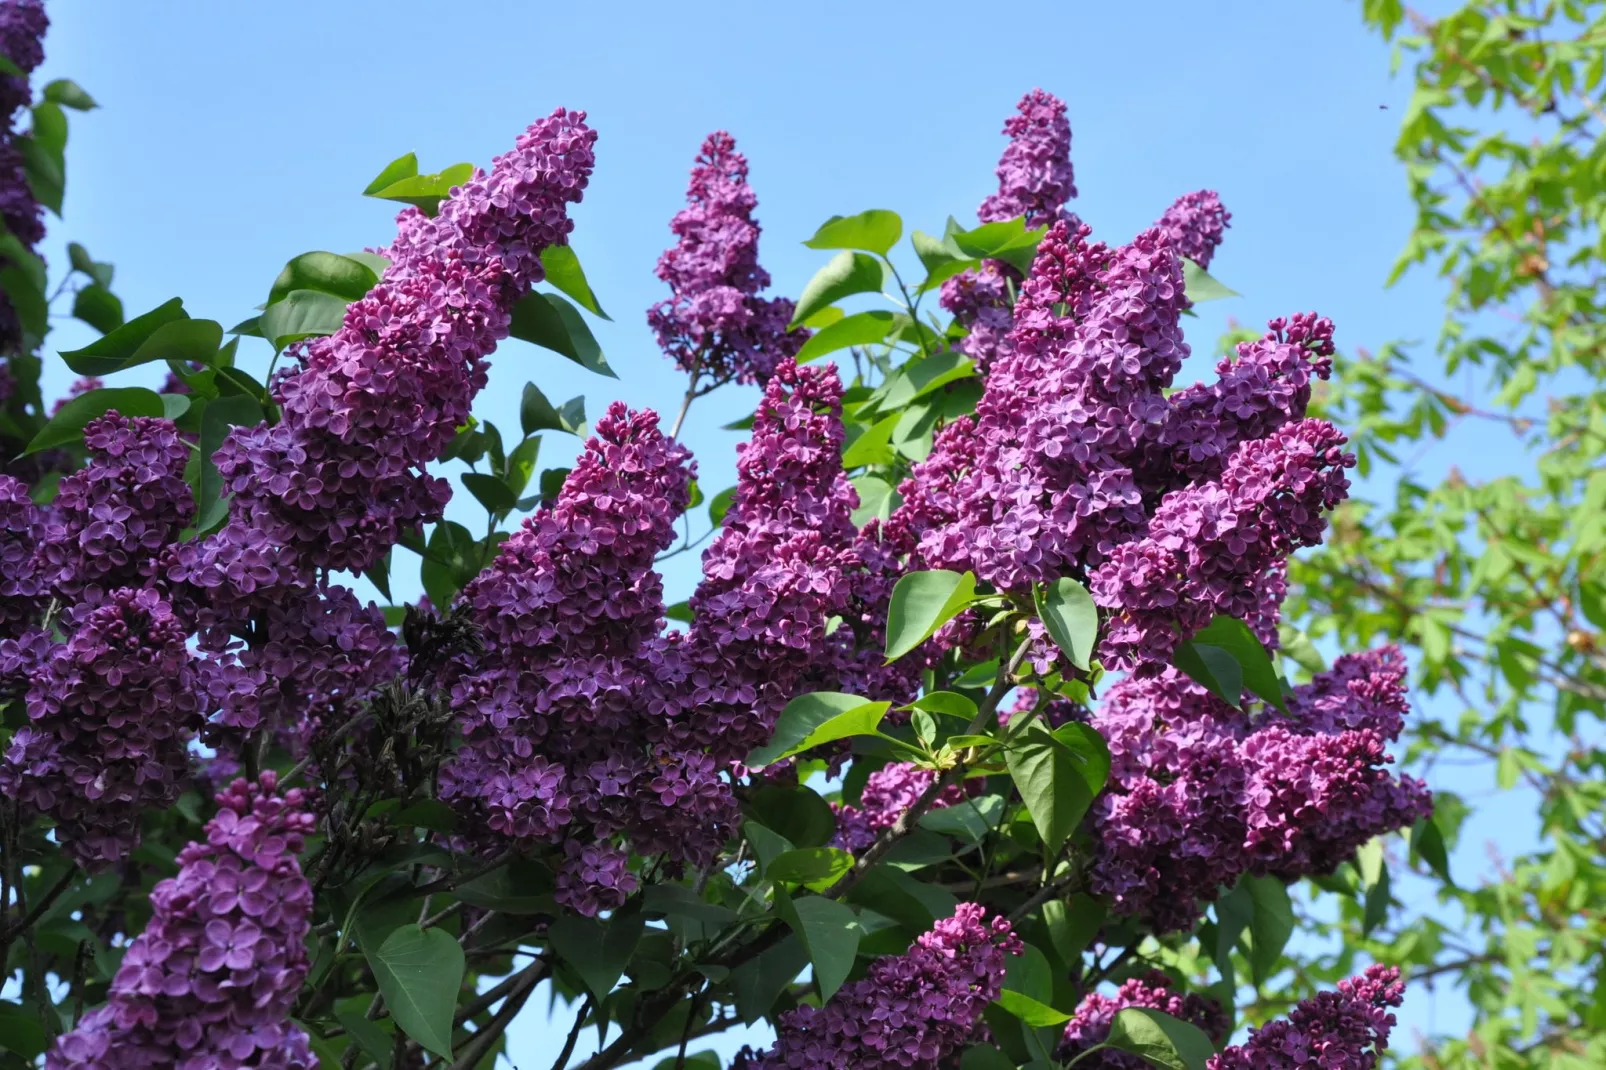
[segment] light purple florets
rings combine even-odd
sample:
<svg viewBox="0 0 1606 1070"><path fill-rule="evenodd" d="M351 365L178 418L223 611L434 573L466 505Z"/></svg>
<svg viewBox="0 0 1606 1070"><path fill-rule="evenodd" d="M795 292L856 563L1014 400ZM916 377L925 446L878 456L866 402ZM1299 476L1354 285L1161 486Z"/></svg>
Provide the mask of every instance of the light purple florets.
<svg viewBox="0 0 1606 1070"><path fill-rule="evenodd" d="M1143 977L1129 979L1121 984L1112 997L1093 992L1083 998L1066 1028L1055 1058L1063 1062L1082 1056L1075 1066L1088 1070L1146 1070L1151 1065L1139 1056L1107 1048L1086 1057L1082 1054L1107 1040L1115 1016L1122 1010L1133 1007L1156 1010L1194 1025L1203 1031L1217 1044L1229 1033L1229 1022L1221 1006L1213 999L1196 994L1180 995L1172 990L1170 978L1162 972L1154 971Z"/></svg>
<svg viewBox="0 0 1606 1070"><path fill-rule="evenodd" d="M1028 227L1038 227L1062 218L1062 206L1077 195L1070 156L1071 132L1064 102L1040 89L1034 89L1021 98L1016 112L1005 121L1003 133L1012 140L1001 156L996 172L999 182L998 191L985 199L977 212L983 224L1025 216Z"/></svg>
<svg viewBox="0 0 1606 1070"><path fill-rule="evenodd" d="M1230 223L1231 216L1214 190L1200 190L1182 196L1168 208L1156 225L1172 244L1178 255L1195 262L1202 268L1207 268Z"/></svg>
<svg viewBox="0 0 1606 1070"><path fill-rule="evenodd" d="M190 765L187 746L199 726L200 706L185 627L154 590L121 589L111 592L97 608L81 607L68 642L51 647L49 656L29 673L26 708L29 720L12 739L0 767L0 792L19 801L25 810L51 817L65 852L86 869L96 870L126 857L139 841L139 822L144 811L165 809L177 798ZM36 647L22 647L16 654L39 653Z"/></svg>
<svg viewBox="0 0 1606 1070"><path fill-rule="evenodd" d="M1398 968L1372 965L1359 976L1339 982L1335 992L1322 992L1298 1004L1288 1017L1253 1030L1245 1044L1232 1046L1209 1059L1206 1070L1372 1070L1379 1064L1396 1019L1389 1009L1401 1006L1405 988Z"/></svg>
<svg viewBox="0 0 1606 1070"><path fill-rule="evenodd" d="M1405 663L1397 648L1346 656L1288 697L1289 715L1270 710L1251 716L1232 709L1173 669L1151 677L1130 677L1112 686L1090 720L1109 744L1112 758L1110 789L1093 805L1092 828L1096 845L1090 875L1092 891L1110 897L1117 913L1138 916L1160 932L1189 928L1206 902L1247 873L1294 879L1330 872L1374 836L1409 826L1432 810L1426 786L1412 777L1389 775L1386 747L1403 729Z"/></svg>
<svg viewBox="0 0 1606 1070"><path fill-rule="evenodd" d="M988 919L985 909L976 903L961 903L953 916L937 922L906 954L876 959L863 979L845 986L823 1007L802 1006L781 1016L776 1025L777 1041L767 1053L756 1057L739 1057L737 1065L750 1070L933 1070L971 1039L984 1009L1001 991L1007 955L1021 953L1022 945L1003 918Z"/></svg>
<svg viewBox="0 0 1606 1070"><path fill-rule="evenodd" d="M729 134L719 130L704 140L687 191L688 204L670 222L678 242L660 257L655 274L670 286L674 296L649 308L648 319L662 349L681 369L715 386L725 382L763 382L780 362L796 354L809 332L786 328L796 307L789 298L766 299L755 296L770 284L770 277L758 263L759 224L751 217L758 202L748 182L748 165Z"/></svg>
<svg viewBox="0 0 1606 1070"><path fill-rule="evenodd" d="M216 798L220 809L207 825L205 841L191 843L178 855L179 875L159 883L151 895L153 918L130 947L112 983L109 1002L87 1014L74 1030L61 1038L47 1058L47 1070L128 1070L165 1065L181 1070L256 1068L311 1070L316 1064L304 1033L288 1019L309 967L305 944L314 897L296 859L315 823L299 789L276 794L276 776L269 770L255 787L238 779Z"/></svg>
<svg viewBox="0 0 1606 1070"><path fill-rule="evenodd" d="M159 576L159 555L195 517L193 496L183 474L191 452L172 421L156 418L124 418L112 410L84 427L84 443L90 454L89 464L63 479L44 528L33 568L46 590L67 601L94 600L112 588L146 585Z"/></svg>

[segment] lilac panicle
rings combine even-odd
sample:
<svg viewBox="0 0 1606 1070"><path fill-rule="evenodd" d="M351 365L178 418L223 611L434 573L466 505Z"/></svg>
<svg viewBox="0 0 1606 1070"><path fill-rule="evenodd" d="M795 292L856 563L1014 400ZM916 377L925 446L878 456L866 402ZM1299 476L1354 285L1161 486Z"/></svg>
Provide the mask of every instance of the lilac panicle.
<svg viewBox="0 0 1606 1070"><path fill-rule="evenodd" d="M261 1068L312 1070L317 1064L304 1033L289 1020L310 965L305 949L314 896L296 858L316 823L299 788L279 793L275 773L266 771L255 786L238 779L217 797L218 813L206 824L206 840L191 843L178 855L178 876L159 882L151 895L152 917L144 932L131 944L111 985L109 1002L91 1011L47 1055L46 1070L129 1070L160 1066L186 1070Z"/></svg>
<svg viewBox="0 0 1606 1070"><path fill-rule="evenodd" d="M565 843L566 860L559 875L559 901L586 914L618 906L635 886L624 853L600 841L624 832L642 854L664 849L680 857L710 857L736 819L729 787L706 756L668 746L649 709L657 690L652 662L663 618L661 580L653 569L655 557L673 541L675 519L687 506L692 469L687 451L660 433L656 414L615 403L597 426L554 503L535 514L503 545L492 565L465 589L463 599L482 631L486 655L451 688L465 743L441 771L440 795L467 814L493 845L520 848Z"/></svg>
<svg viewBox="0 0 1606 1070"><path fill-rule="evenodd" d="M1091 810L1094 851L1089 877L1092 891L1110 897L1116 913L1138 917L1161 933L1192 926L1206 903L1247 873L1291 880L1330 873L1372 837L1412 825L1432 811L1428 789L1413 777L1389 775L1386 748L1404 729L1406 662L1394 647L1339 658L1331 670L1294 689L1287 701L1289 712L1239 713L1172 668L1153 676L1126 678L1111 687L1090 721L1107 741L1113 758L1110 785Z"/></svg>
<svg viewBox="0 0 1606 1070"><path fill-rule="evenodd" d="M1373 1070L1378 1066L1397 1018L1389 1011L1403 1003L1404 985L1398 968L1372 965L1360 975L1339 982L1336 991L1320 993L1299 1003L1287 1017L1252 1030L1246 1043L1229 1047L1209 1059L1206 1070Z"/></svg>
<svg viewBox="0 0 1606 1070"><path fill-rule="evenodd" d="M1152 971L1145 976L1129 979L1121 984L1112 997L1094 991L1082 999L1067 1025L1055 1057L1062 1062L1079 1058L1075 1065L1086 1070L1147 1070L1150 1064L1138 1056L1112 1049L1103 1049L1090 1055L1083 1055L1107 1039L1115 1016L1123 1009L1134 1007L1159 1011L1198 1027L1217 1044L1229 1033L1229 1021L1220 1004L1212 998L1190 993L1184 996L1173 991L1171 979L1164 972Z"/></svg>
<svg viewBox="0 0 1606 1070"><path fill-rule="evenodd" d="M863 979L844 986L822 1007L802 1006L781 1016L776 1025L777 1038L771 1050L760 1056L740 1056L737 1065L749 1070L934 1070L971 1040L985 1008L1002 991L1006 955L1022 952L1022 944L1002 917L989 918L980 904L961 903L952 917L939 921L904 954L876 959Z"/></svg>
<svg viewBox="0 0 1606 1070"><path fill-rule="evenodd" d="M0 640L15 638L33 627L47 603L33 565L33 554L39 538L41 523L39 511L32 501L26 484L11 476L0 474Z"/></svg>
<svg viewBox="0 0 1606 1070"><path fill-rule="evenodd" d="M781 360L794 356L808 336L806 329L787 330L795 308L791 299L757 297L771 280L758 261L759 224L751 217L758 202L748 182L748 163L729 134L718 130L703 141L687 191L687 205L670 222L678 243L660 256L655 274L670 286L673 296L650 307L647 320L665 354L692 377L706 377L711 384L764 382Z"/></svg>
<svg viewBox="0 0 1606 1070"><path fill-rule="evenodd" d="M44 238L43 207L35 198L15 130L16 112L31 101L29 74L44 61L43 39L49 24L42 0L0 0L0 52L23 72L19 75L0 75L0 223L30 251ZM20 321L10 301L0 294L0 353L11 353L22 341Z"/></svg>
<svg viewBox="0 0 1606 1070"><path fill-rule="evenodd" d="M1089 585L1096 603L1106 611L1106 625L1099 654L1106 667L1129 671L1168 664L1178 643L1195 633L1217 614L1245 619L1265 615L1260 589L1270 573L1279 571L1294 550L1318 544L1326 526L1326 514L1347 496L1349 483L1344 471L1356 462L1342 447L1347 439L1327 421L1308 419L1281 426L1266 437L1241 442L1226 463L1219 480L1192 485L1167 495L1149 520L1145 536L1119 546L1091 574Z"/></svg>
<svg viewBox="0 0 1606 1070"><path fill-rule="evenodd" d="M0 767L0 792L19 801L25 811L50 816L65 852L86 869L99 869L125 858L139 842L139 819L147 809L164 809L176 800L188 771L188 745L199 725L200 709L185 627L154 590L118 589L95 608L82 607L67 643L54 646L47 659L30 673L26 701L27 722L12 739Z"/></svg>
<svg viewBox="0 0 1606 1070"><path fill-rule="evenodd" d="M1156 225L1172 244L1178 255L1194 262L1206 270L1223 239L1225 230L1230 224L1231 216L1214 190L1200 190L1182 196L1168 208Z"/></svg>
<svg viewBox="0 0 1606 1070"><path fill-rule="evenodd" d="M259 589L306 583L314 568L362 570L374 564L403 534L439 517L450 492L444 481L424 474L421 466L439 455L468 417L472 397L486 383L486 356L507 333L511 308L542 275L540 251L565 241L571 227L566 206L580 200L592 167L595 135L584 123L584 113L559 110L528 128L511 151L456 189L433 219L410 207L398 216L398 237L386 253L391 262L376 286L348 307L341 331L294 348L299 367L275 383L282 422L233 431L215 458L227 490L235 496L226 528L184 554L174 575L220 596L247 597ZM232 575L230 565L242 548L264 559L263 574Z"/></svg>
<svg viewBox="0 0 1606 1070"><path fill-rule="evenodd" d="M858 806L832 804L837 816L836 846L859 853L869 847L883 830L890 827L919 800L938 775L934 770L921 768L906 762L894 762L870 774L864 785ZM932 808L936 809L963 803L967 797L967 790L957 783L943 788ZM981 781L972 781L978 788Z"/></svg>
<svg viewBox="0 0 1606 1070"><path fill-rule="evenodd" d="M1002 132L1011 139L1000 159L996 172L1000 184L997 192L985 198L977 215L984 224L1024 216L1028 227L1038 227L1065 217L1061 207L1077 195L1070 156L1071 132L1063 101L1040 89L1032 89L1017 103L1017 113L1006 120Z"/></svg>
<svg viewBox="0 0 1606 1070"><path fill-rule="evenodd" d="M28 77L44 60L43 39L50 25L42 0L3 0L0 4L0 53L18 67L23 74L0 76L0 113L9 124L17 110L28 105L31 99Z"/></svg>
<svg viewBox="0 0 1606 1070"><path fill-rule="evenodd" d="M43 529L33 568L48 592L67 601L92 600L112 588L147 585L159 577L159 557L195 517L193 495L183 475L191 451L171 420L143 417L125 418L113 410L85 425L83 439L90 456L88 465L63 479Z"/></svg>

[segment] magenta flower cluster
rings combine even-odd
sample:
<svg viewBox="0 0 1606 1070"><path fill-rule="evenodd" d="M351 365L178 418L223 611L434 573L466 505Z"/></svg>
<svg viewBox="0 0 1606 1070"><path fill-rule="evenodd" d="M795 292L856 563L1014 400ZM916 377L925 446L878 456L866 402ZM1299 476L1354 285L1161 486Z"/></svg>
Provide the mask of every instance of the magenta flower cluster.
<svg viewBox="0 0 1606 1070"><path fill-rule="evenodd" d="M1344 439L1330 424L1302 419L1313 379L1331 373L1331 324L1309 315L1274 321L1263 340L1240 347L1240 360L1221 362L1218 383L1165 393L1189 351L1179 324L1186 302L1178 253L1158 228L1117 249L1089 242L1089 229L1060 222L1046 234L1014 310L1010 344L989 371L975 417L958 419L939 432L931 455L900 488L904 501L891 527L926 566L966 570L1006 591L1062 576L1085 578L1108 618L1099 654L1107 667L1127 670L1166 664L1176 644L1219 613L1255 620L1267 632L1281 594L1282 562L1291 551L1319 540L1328 511L1346 494Z"/></svg>
<svg viewBox="0 0 1606 1070"><path fill-rule="evenodd" d="M155 590L122 588L111 592L101 604L74 610L70 637L65 644L12 641L6 644L26 675L26 723L13 737L0 764L0 790L29 812L50 816L64 851L86 869L98 869L124 858L138 843L140 818L146 809L164 810L177 798L189 769L188 743L199 726L201 708L185 625ZM9 658L0 650L0 670Z"/></svg>
<svg viewBox="0 0 1606 1070"><path fill-rule="evenodd" d="M32 566L33 556L38 543L41 519L25 483L11 476L0 474L0 642L17 637L31 628L45 606L41 586Z"/></svg>
<svg viewBox="0 0 1606 1070"><path fill-rule="evenodd" d="M1182 196L1167 209L1156 225L1180 256L1193 261L1203 268L1207 268L1224 237L1231 217L1214 190L1200 190Z"/></svg>
<svg viewBox="0 0 1606 1070"><path fill-rule="evenodd" d="M1372 965L1359 976L1339 982L1335 992L1323 992L1299 1003L1286 1019L1279 1019L1253 1031L1245 1044L1228 1047L1208 1061L1208 1070L1375 1070L1397 1018L1389 1011L1403 1003L1404 987L1398 968Z"/></svg>
<svg viewBox="0 0 1606 1070"><path fill-rule="evenodd" d="M1080 1057L1075 1066L1088 1070L1146 1070L1151 1065L1139 1056L1112 1049L1103 1049L1091 1055L1085 1053L1107 1040L1115 1017L1122 1010L1133 1007L1158 1011L1196 1026L1216 1044L1226 1038L1230 1025L1227 1015L1216 1000L1197 994L1180 995L1173 990L1171 980L1164 972L1152 971L1146 975L1125 980L1111 996L1094 991L1083 998L1066 1027L1055 1057L1063 1063Z"/></svg>
<svg viewBox="0 0 1606 1070"><path fill-rule="evenodd" d="M1077 196L1070 154L1072 137L1064 102L1041 89L1032 89L1017 103L1017 113L1006 119L1002 132L1011 139L997 166L998 190L987 197L977 211L982 223L998 222L1024 216L1027 227L1035 228L1067 217L1062 206Z"/></svg>
<svg viewBox="0 0 1606 1070"><path fill-rule="evenodd" d="M1219 891L1247 873L1291 880L1330 872L1374 836L1413 824L1432 810L1426 787L1412 777L1390 775L1386 745L1400 735L1407 707L1404 690L1405 662L1397 648L1346 656L1287 698L1288 712L1239 713L1171 668L1155 676L1130 677L1111 687L1090 720L1108 742L1112 756L1111 786L1091 812L1095 849L1089 876L1092 891L1109 897L1117 913L1137 916L1160 932L1189 928Z"/></svg>
<svg viewBox="0 0 1606 1070"><path fill-rule="evenodd" d="M1001 992L1006 955L1020 953L1023 947L1004 918L989 918L983 906L962 902L951 917L939 921L904 954L876 959L863 979L845 986L823 1007L802 1006L780 1017L774 1046L764 1055L740 1057L732 1069L753 1070L934 1070L973 1038L983 1010Z"/></svg>
<svg viewBox="0 0 1606 1070"><path fill-rule="evenodd" d="M869 847L883 830L892 826L930 787L937 775L935 771L904 762L894 762L870 774L862 790L859 805L832 804L837 816L835 845L858 853ZM952 784L943 789L929 809L938 809L963 803L969 794L964 786ZM972 781L978 788L981 781Z"/></svg>
<svg viewBox="0 0 1606 1070"><path fill-rule="evenodd" d="M678 243L663 253L656 267L657 276L670 286L673 296L649 308L647 319L663 351L697 383L706 378L709 389L724 382L763 383L781 361L795 354L809 335L805 329L788 330L796 306L789 298L763 298L756 295L770 285L770 277L758 262L759 225L751 216L758 202L748 181L748 164L728 132L716 131L703 142L687 189L687 205L670 222Z"/></svg>
<svg viewBox="0 0 1606 1070"><path fill-rule="evenodd" d="M72 1032L60 1038L46 1061L47 1070L129 1070L161 1066L184 1070L228 1070L251 1067L304 1070L317 1066L304 1033L288 1019L310 965L305 947L314 895L296 860L316 822L298 788L279 794L275 774L269 771L254 785L238 779L217 796L218 812L206 825L206 840L189 844L178 856L178 876L159 882L151 896L154 917L130 946L112 983L109 1002L87 1013Z"/></svg>
<svg viewBox="0 0 1606 1070"><path fill-rule="evenodd" d="M42 0L0 0L0 53L20 70L20 75L0 75L0 223L30 251L44 238L43 208L36 199L29 182L22 149L18 146L17 113L31 102L30 73L44 61L43 39L49 24ZM0 294L0 354L9 355L22 340L21 327L11 301Z"/></svg>

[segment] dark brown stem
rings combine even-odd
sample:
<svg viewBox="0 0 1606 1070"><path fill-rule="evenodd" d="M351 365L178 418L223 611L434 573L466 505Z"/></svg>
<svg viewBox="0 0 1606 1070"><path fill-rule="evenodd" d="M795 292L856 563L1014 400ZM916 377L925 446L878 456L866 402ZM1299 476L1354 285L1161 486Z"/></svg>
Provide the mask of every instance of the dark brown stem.
<svg viewBox="0 0 1606 1070"><path fill-rule="evenodd" d="M588 994L576 1015L563 1047L552 1067L552 1070L564 1070L576 1046L578 1037L584 1025L587 1016L593 1004L593 997Z"/></svg>
<svg viewBox="0 0 1606 1070"><path fill-rule="evenodd" d="M539 982L539 977L526 971L510 991L502 1005L488 1023L473 1034L471 1039L459 1051L458 1059L453 1065L456 1070L472 1070L489 1051L516 1017L530 997Z"/></svg>

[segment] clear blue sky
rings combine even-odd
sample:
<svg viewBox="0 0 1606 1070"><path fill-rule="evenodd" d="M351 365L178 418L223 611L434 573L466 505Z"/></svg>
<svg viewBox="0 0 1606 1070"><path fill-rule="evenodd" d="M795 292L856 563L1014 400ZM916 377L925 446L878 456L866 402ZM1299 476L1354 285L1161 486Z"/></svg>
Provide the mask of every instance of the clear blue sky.
<svg viewBox="0 0 1606 1070"><path fill-rule="evenodd" d="M53 220L46 254L59 265L69 236L118 266L116 286L132 316L178 294L192 313L232 324L250 314L287 258L310 249L348 251L389 241L392 209L357 194L389 159L414 150L427 171L463 160L484 163L555 105L586 109L600 134L597 170L572 238L613 321L595 329L621 381L599 379L544 351L512 343L498 356L479 413L514 428L519 388L532 377L555 401L585 393L592 416L612 397L672 411L685 383L654 348L643 311L665 293L652 271L701 138L725 127L750 159L765 234L761 254L781 293L796 294L824 257L799 245L828 215L892 207L913 227L939 232L947 214L967 221L992 185L1002 122L1024 90L1040 85L1069 101L1080 213L1106 241L1126 241L1182 193L1205 186L1220 191L1234 222L1212 272L1246 297L1205 307L1188 329L1196 349L1208 352L1230 314L1244 323L1311 308L1335 319L1345 348L1435 335L1442 309L1431 280L1381 286L1411 222L1403 175L1390 151L1410 86L1389 76L1388 48L1361 29L1357 4L1249 2L982 6L948 2L890 5L416 3L99 3L55 4L45 75L77 78L104 106L73 121L65 222ZM710 493L733 482L734 435L717 427L751 411L755 393L731 388L697 405L688 434ZM512 1056L522 1070L551 1063L539 998L514 1036ZM696 566L686 554L667 577L671 601L690 593ZM543 465L562 464L578 444L562 436L545 444ZM1414 994L1406 1025L1433 1022L1431 997ZM65 322L51 344L71 349L93 333ZM57 363L46 382L59 390L71 376ZM1185 374L1208 373L1198 358Z"/></svg>

